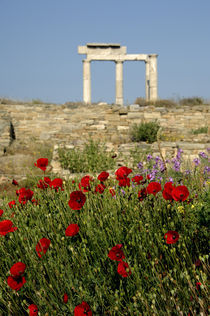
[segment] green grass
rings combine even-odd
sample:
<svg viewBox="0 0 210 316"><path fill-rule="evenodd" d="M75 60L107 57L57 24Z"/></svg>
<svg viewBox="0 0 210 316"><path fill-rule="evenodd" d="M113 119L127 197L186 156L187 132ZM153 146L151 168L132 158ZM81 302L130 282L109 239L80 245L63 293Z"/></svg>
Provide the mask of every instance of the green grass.
<svg viewBox="0 0 210 316"><path fill-rule="evenodd" d="M1 316L14 315L28 315L27 308L32 302L38 306L39 315L73 315L75 307L83 301L88 303L94 315L114 315L118 316L131 315L180 315L181 310L185 316L190 310L193 315L198 315L202 312L206 313L209 305L208 296L209 258L208 254L209 224L210 219L209 210L209 184L202 185L204 181L208 181L203 171L206 164L205 158L198 167L191 169L191 174L186 175L183 171L176 172L167 164L167 173L158 170L157 177L162 176L161 184L162 188L172 175L176 186L181 184L186 185L190 193L189 198L184 202L164 200L160 191L156 196L149 195L142 201L138 201L138 191L150 183L142 169L151 169L155 160L148 160L144 162L144 167L137 172L144 176L145 183L128 187L119 187L115 177L110 177L105 182L106 189L103 194L95 193L95 187L99 182L96 176L91 185L92 190L86 193L86 202L81 210L71 210L68 204L70 193L78 189L79 179L64 182L64 190L56 192L50 188L42 191L35 186L29 188L34 191L34 197L38 202L38 206L28 201L24 206L16 200L17 205L12 210L8 206L9 199L6 195L3 200L3 213L1 220L10 219L18 229L4 236L0 236L0 312ZM9 287L6 282L11 266L20 260L27 265L24 274L26 282L21 289L17 292ZM118 262L110 259L107 254L115 244L123 244L124 261L128 263L131 270L131 275L125 278L117 273ZM42 258L38 258L35 248L38 241L44 237L50 239L51 243L49 248ZM167 244L164 235L169 230L176 230L180 236L179 240L174 244ZM77 223L80 229L78 234L72 237L65 237L65 229L72 223ZM112 197L108 190L115 186L116 198ZM68 294L69 299L67 304L62 303L64 293ZM201 282L201 290L196 290L196 282ZM195 263L200 258L200 266L196 268ZM130 179L137 173L133 172L129 176Z"/></svg>

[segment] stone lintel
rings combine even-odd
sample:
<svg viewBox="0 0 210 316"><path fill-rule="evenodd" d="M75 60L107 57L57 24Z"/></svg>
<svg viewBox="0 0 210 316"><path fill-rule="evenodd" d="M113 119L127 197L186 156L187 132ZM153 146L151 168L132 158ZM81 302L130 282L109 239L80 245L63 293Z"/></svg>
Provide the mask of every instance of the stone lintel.
<svg viewBox="0 0 210 316"><path fill-rule="evenodd" d="M102 48L109 48L107 47L116 48L120 48L121 45L118 43L87 43L86 45L87 47Z"/></svg>
<svg viewBox="0 0 210 316"><path fill-rule="evenodd" d="M127 52L127 47L125 46L116 46L120 44L116 44L95 44L95 46L93 42L93 45L87 46L78 46L78 52L79 54L96 55L111 55L126 54Z"/></svg>
<svg viewBox="0 0 210 316"><path fill-rule="evenodd" d="M145 54L127 54L123 55L119 54L113 55L112 54L108 55L104 54L99 55L93 54L88 54L87 56L87 60L90 61L96 60L100 61L123 61L146 61L147 59L147 55Z"/></svg>

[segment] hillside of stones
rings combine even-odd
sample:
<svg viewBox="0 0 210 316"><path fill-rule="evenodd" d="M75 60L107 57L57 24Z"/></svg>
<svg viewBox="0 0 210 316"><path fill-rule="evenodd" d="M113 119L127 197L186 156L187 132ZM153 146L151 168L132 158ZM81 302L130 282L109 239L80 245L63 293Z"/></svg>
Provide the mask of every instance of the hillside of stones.
<svg viewBox="0 0 210 316"><path fill-rule="evenodd" d="M178 148L184 149L183 157L191 160L196 157L199 151L203 151L210 146L210 129L205 133L194 134L193 131L203 127L209 127L210 119L210 105L176 106L172 107L160 106L140 106L136 103L129 106L110 105L105 103L86 105L82 103L73 103L69 102L63 105L51 104L18 103L8 104L2 102L0 106L0 183L10 182L12 178L24 178L28 174L34 174L33 166L34 160L44 156L49 157L52 172L61 176L70 175L67 171L61 169L58 159L57 149L62 145L69 148L82 147L91 138L105 143L108 151L113 151L117 154L118 164L123 164L123 157L128 156L131 150L137 149L141 151L149 151L154 154L159 154L159 148L157 143L149 144L144 142L138 143L131 142L130 130L133 125L156 120L161 125L161 151L164 157L171 157L175 155Z"/></svg>

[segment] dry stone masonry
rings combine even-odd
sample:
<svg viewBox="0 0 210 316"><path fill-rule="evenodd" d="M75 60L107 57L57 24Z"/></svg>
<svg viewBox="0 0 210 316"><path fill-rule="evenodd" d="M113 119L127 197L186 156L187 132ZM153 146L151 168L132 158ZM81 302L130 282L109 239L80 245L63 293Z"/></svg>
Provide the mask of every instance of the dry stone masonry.
<svg viewBox="0 0 210 316"><path fill-rule="evenodd" d="M87 43L86 46L78 46L78 54L85 54L87 57L83 61L83 101L87 104L91 104L91 61L95 60L100 61L114 61L116 65L116 98L115 103L119 105L123 105L123 62L128 61L144 61L146 66L145 77L145 96L147 101L156 101L158 97L157 76L157 54L127 54L127 46L120 46L120 44L112 43Z"/></svg>

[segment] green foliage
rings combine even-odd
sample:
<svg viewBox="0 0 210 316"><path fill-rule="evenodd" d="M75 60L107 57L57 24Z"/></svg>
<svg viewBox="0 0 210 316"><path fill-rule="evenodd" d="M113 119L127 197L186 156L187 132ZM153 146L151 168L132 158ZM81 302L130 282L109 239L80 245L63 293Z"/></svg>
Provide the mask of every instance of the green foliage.
<svg viewBox="0 0 210 316"><path fill-rule="evenodd" d="M139 105L140 106L145 106L150 105L147 103L149 102L144 99L146 98L141 97L137 97L135 101L134 102L134 103Z"/></svg>
<svg viewBox="0 0 210 316"><path fill-rule="evenodd" d="M197 129L193 130L192 131L193 134L196 135L203 133L206 133L204 134L208 133L208 127L206 126L202 127L201 127Z"/></svg>
<svg viewBox="0 0 210 316"><path fill-rule="evenodd" d="M184 98L179 101L180 105L187 105L191 106L196 105L200 105L204 103L204 102L203 98L199 97L193 97L189 98Z"/></svg>
<svg viewBox="0 0 210 316"><path fill-rule="evenodd" d="M112 169L115 167L115 160L111 157L114 153L107 153L105 149L105 145L97 141L89 140L89 142L84 146L83 150L76 148L72 149L60 148L58 152L59 152L59 159L62 167L69 170L73 173L95 172Z"/></svg>
<svg viewBox="0 0 210 316"><path fill-rule="evenodd" d="M131 139L133 142L137 142L144 141L150 143L152 143L156 141L157 139L157 133L160 127L160 125L156 122L158 121L155 121L151 122L143 122L140 124L134 124L131 129Z"/></svg>
<svg viewBox="0 0 210 316"><path fill-rule="evenodd" d="M187 175L181 171L173 173L173 181L176 186L183 184L187 186L190 193L189 197L186 201L164 200L161 190L154 196L150 193L143 201L138 201L138 191L148 185L149 181L143 172L144 183L139 185L135 184L123 188L119 187L116 180L110 176L104 183L106 188L102 194L95 194L95 187L99 182L96 176L91 185L91 191L86 193L86 202L81 210L70 210L68 203L70 193L78 189L78 180L64 182L64 191L50 189L40 190L35 186L30 188L34 191L34 198L38 201L37 205L29 201L24 205L20 205L16 199L17 204L12 210L8 206L9 198L4 196L1 208L5 211L0 220L10 219L18 229L4 236L0 236L0 256L1 260L0 279L0 315L27 315L29 305L33 303L38 306L39 315L60 315L64 316L73 315L75 306L79 305L83 301L87 302L92 311L93 315L127 316L134 315L161 315L187 315L190 309L196 315L207 315L209 303L208 281L209 277L209 190L208 184L204 185L203 166L199 166ZM7 278L10 274L10 267L19 260L27 265L24 274L26 282L18 292L10 288L7 284ZM108 256L109 251L117 244L122 244L122 249L125 255L123 261L127 262L132 273L127 277L123 277L117 273L118 261L111 260ZM42 258L38 257L35 249L38 242L42 237L50 239L51 243L49 248ZM178 231L180 238L175 244L167 244L164 235L169 230ZM77 223L79 227L79 233L72 237L67 237L64 232L70 223ZM156 158L151 158L142 165L143 170L152 169ZM163 171L161 184L162 188L168 179ZM114 199L108 189L115 186L116 195ZM68 294L69 299L67 304L62 303L64 293ZM196 287L196 282L201 282L201 287L199 291ZM90 152L95 152L96 148L89 143L91 148ZM194 265L200 258L200 266ZM136 172L132 172L129 177L133 177ZM208 159L204 158L203 163L207 163ZM143 155L138 157L143 160Z"/></svg>

